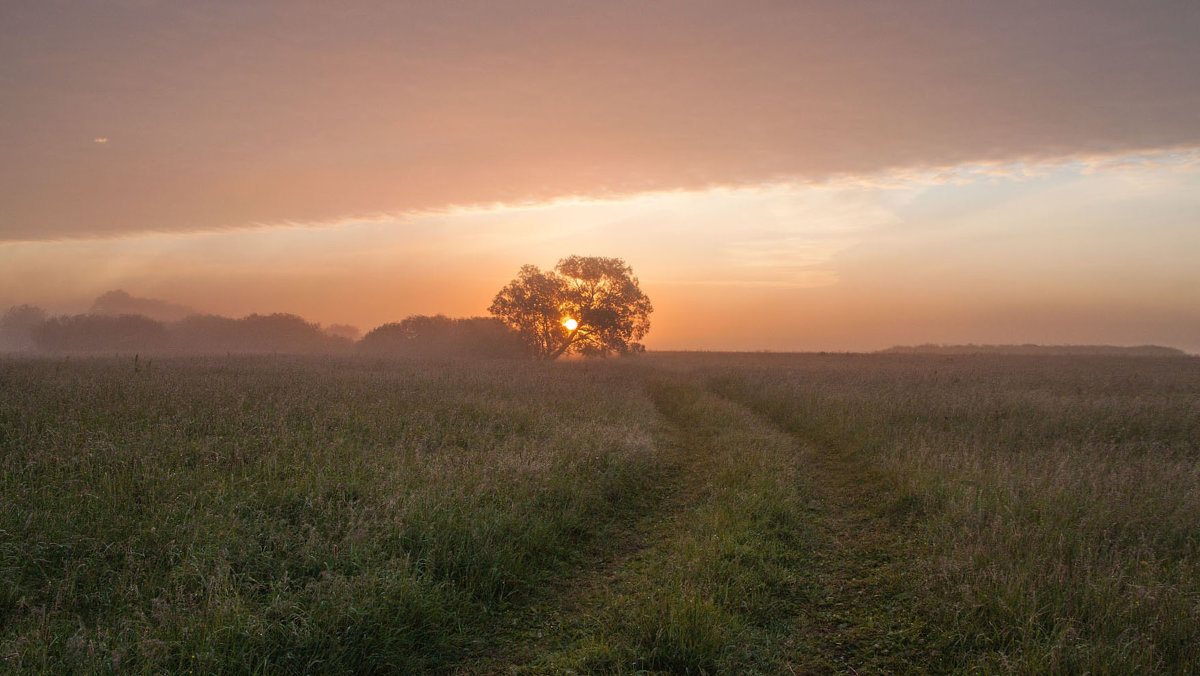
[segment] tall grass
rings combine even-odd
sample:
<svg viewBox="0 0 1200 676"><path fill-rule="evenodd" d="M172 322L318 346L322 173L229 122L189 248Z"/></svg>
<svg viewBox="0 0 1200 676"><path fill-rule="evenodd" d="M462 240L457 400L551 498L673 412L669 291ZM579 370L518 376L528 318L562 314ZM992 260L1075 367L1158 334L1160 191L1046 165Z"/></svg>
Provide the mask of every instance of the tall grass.
<svg viewBox="0 0 1200 676"><path fill-rule="evenodd" d="M942 667L966 671L1049 673L1193 673L1200 670L1200 359L1028 357L816 356L739 357L702 366L715 389L763 413L782 427L834 450L884 480L880 513L911 529L915 578L923 588L930 615L954 657Z"/></svg>
<svg viewBox="0 0 1200 676"><path fill-rule="evenodd" d="M58 673L71 670L360 672L440 669L470 650L490 621L542 581L564 573L608 525L648 503L659 465L650 442L657 420L653 405L629 370L578 365L471 364L239 358L135 362L125 359L0 361L0 663L4 668Z"/></svg>
<svg viewBox="0 0 1200 676"><path fill-rule="evenodd" d="M679 378L653 379L649 389L673 429L671 443L679 449L686 468L676 496L658 516L647 547L631 555L608 579L602 591L586 601L565 645L551 649L530 671L550 673L777 673L786 671L785 648L803 591L799 570L809 564L814 540L807 518L810 496L798 466L795 442L743 409Z"/></svg>
<svg viewBox="0 0 1200 676"><path fill-rule="evenodd" d="M649 355L640 360L552 364L285 358L0 360L0 672L403 673L448 671L786 673L788 669L992 673L1196 673L1200 662L1200 359L1174 358L851 355Z"/></svg>

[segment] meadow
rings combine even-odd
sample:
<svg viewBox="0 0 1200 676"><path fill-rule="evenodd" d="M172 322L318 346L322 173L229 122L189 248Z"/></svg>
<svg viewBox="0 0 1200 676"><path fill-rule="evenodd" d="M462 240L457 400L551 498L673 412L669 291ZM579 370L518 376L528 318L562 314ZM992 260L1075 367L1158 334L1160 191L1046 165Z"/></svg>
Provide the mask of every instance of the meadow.
<svg viewBox="0 0 1200 676"><path fill-rule="evenodd" d="M1191 357L681 354L576 362L405 360L342 357L0 358L0 671L20 673L1193 673L1200 670L1200 360Z"/></svg>

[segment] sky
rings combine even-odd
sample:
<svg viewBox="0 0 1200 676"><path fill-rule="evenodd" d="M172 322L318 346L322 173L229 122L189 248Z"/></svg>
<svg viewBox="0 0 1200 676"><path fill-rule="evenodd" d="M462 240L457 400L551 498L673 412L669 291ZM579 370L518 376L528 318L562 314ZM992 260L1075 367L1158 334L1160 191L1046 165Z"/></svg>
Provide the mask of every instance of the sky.
<svg viewBox="0 0 1200 676"><path fill-rule="evenodd" d="M1164 344L1200 353L1200 6L1188 2L621 2L72 2L16 0L0 6L0 307L29 302L56 312L81 312L112 288L230 316L279 311L367 329L414 314L480 315L525 262L545 268L572 254L623 257L656 307L646 345L652 349L867 350L917 343Z"/></svg>

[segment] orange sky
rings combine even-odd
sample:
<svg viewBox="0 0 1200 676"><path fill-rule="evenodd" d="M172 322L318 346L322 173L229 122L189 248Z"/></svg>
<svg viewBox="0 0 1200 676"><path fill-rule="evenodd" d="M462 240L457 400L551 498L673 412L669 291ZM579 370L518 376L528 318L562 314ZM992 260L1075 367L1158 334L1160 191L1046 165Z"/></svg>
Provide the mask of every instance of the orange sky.
<svg viewBox="0 0 1200 676"><path fill-rule="evenodd" d="M569 254L619 256L631 263L657 308L647 345L662 349L871 349L916 342L1162 343L1200 352L1200 39L1200 7L1193 3L840 3L817 6L789 2L433 3L59 3L4 3L0 15L0 307L29 301L60 312L85 310L98 294L114 288L224 314L281 311L367 328L415 313L479 314L523 262L548 267Z"/></svg>

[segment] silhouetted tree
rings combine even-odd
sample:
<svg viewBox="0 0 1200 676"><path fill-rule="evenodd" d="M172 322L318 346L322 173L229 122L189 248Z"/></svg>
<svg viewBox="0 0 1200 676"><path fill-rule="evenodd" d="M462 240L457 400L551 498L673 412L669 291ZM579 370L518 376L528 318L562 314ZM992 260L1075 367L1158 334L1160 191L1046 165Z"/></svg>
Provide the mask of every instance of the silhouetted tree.
<svg viewBox="0 0 1200 676"><path fill-rule="evenodd" d="M47 313L42 308L26 304L10 307L0 318L0 349L26 351L35 348L34 335L38 327L47 320Z"/></svg>
<svg viewBox="0 0 1200 676"><path fill-rule="evenodd" d="M121 315L117 316L86 314L55 317L40 324L34 331L34 340L38 347L45 350L57 352L153 352L169 349L171 345L171 338L164 325L147 317L136 315Z"/></svg>
<svg viewBox="0 0 1200 676"><path fill-rule="evenodd" d="M25 350L34 348L54 352L163 352L205 354L220 353L344 353L353 349L354 342L345 336L337 335L296 315L280 313L265 315L254 314L238 319L214 315L194 315L168 323L137 314L108 315L95 313L47 318L44 310L26 305L10 308L0 319L0 349Z"/></svg>
<svg viewBox="0 0 1200 676"><path fill-rule="evenodd" d="M539 358L552 360L568 352L592 355L624 354L643 350L642 346L634 341L641 339L650 329L649 315L653 310L650 300L641 290L630 266L618 258L573 256L560 260L553 271L542 271L532 265L523 266L514 280L498 292L488 310L521 334Z"/></svg>
<svg viewBox="0 0 1200 676"><path fill-rule="evenodd" d="M181 351L201 354L210 353L215 354L233 352L243 352L254 345L241 333L239 320L218 315L196 314L175 322L169 327Z"/></svg>
<svg viewBox="0 0 1200 676"><path fill-rule="evenodd" d="M247 338L264 350L291 353L320 352L329 345L330 338L322 333L318 324L309 322L296 315L284 313L275 313L268 315L252 314L240 320Z"/></svg>
<svg viewBox="0 0 1200 676"><path fill-rule="evenodd" d="M352 347L352 340L328 334L318 324L309 322L296 315L277 313L269 315L253 314L240 319L211 315L193 315L170 325L170 329L180 350L193 353L317 353L346 351Z"/></svg>
<svg viewBox="0 0 1200 676"><path fill-rule="evenodd" d="M446 358L517 358L527 356L529 351L520 336L497 318L481 317L453 319L442 315L433 316L415 315L398 322L385 324L369 332L359 342L359 350L367 354L394 356Z"/></svg>

